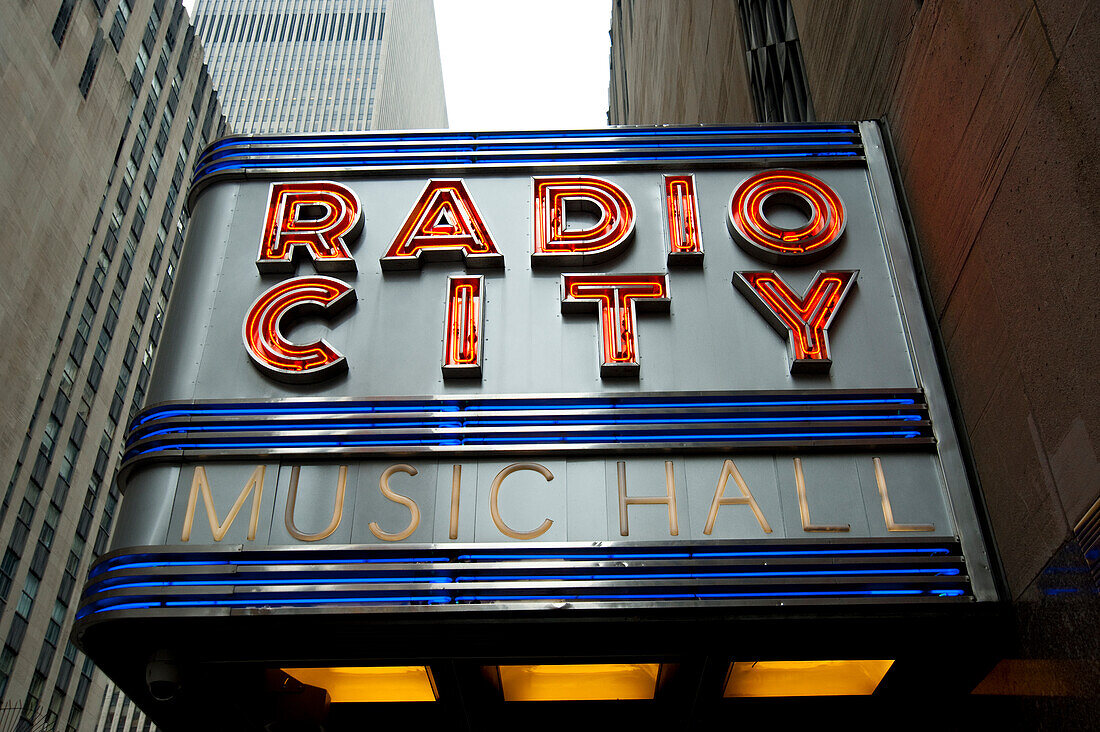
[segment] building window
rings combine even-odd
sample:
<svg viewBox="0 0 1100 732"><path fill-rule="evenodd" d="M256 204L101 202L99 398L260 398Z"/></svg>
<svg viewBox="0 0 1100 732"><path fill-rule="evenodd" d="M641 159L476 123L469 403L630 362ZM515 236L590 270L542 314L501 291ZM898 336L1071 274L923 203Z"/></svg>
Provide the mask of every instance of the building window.
<svg viewBox="0 0 1100 732"><path fill-rule="evenodd" d="M794 122L813 121L815 117L809 92L795 21L794 12L789 0L739 0L739 9L750 83L758 122Z"/></svg>
<svg viewBox="0 0 1100 732"><path fill-rule="evenodd" d="M110 31L109 36L116 51L118 51L125 33L127 22L131 12L129 0L120 0Z"/></svg>
<svg viewBox="0 0 1100 732"><path fill-rule="evenodd" d="M61 4L54 22L51 33L53 39L59 48L61 47L74 9L76 0L62 0Z"/></svg>
<svg viewBox="0 0 1100 732"><path fill-rule="evenodd" d="M78 84L82 96L86 98L94 77L103 45L103 38L101 32L97 31L90 49Z"/></svg>

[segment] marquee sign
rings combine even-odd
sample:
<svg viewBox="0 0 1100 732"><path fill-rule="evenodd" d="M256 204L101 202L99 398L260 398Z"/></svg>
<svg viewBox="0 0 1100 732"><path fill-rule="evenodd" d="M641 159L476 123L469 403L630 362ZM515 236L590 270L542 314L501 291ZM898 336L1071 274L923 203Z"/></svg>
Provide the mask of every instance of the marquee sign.
<svg viewBox="0 0 1100 732"><path fill-rule="evenodd" d="M877 126L862 124L788 127L638 128L536 133L428 133L231 138L215 143L202 158L191 194L191 229L146 407L130 425L122 474L127 486L112 551L94 568L81 611L84 624L130 615L168 617L225 610L358 612L373 608L475 612L501 609L548 611L567 601L591 608L899 602L948 603L996 598Z"/></svg>

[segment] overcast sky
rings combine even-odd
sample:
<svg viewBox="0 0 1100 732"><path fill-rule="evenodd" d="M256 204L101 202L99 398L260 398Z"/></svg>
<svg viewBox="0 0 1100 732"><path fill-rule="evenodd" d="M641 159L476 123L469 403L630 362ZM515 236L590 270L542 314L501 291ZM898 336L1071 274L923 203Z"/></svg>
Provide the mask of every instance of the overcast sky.
<svg viewBox="0 0 1100 732"><path fill-rule="evenodd" d="M606 125L611 0L435 0L436 15L450 127L454 129L527 129L561 127L598 127Z"/></svg>
<svg viewBox="0 0 1100 732"><path fill-rule="evenodd" d="M450 127L454 129L519 129L600 127L606 125L611 0L434 0ZM182 0L192 16L196 0Z"/></svg>

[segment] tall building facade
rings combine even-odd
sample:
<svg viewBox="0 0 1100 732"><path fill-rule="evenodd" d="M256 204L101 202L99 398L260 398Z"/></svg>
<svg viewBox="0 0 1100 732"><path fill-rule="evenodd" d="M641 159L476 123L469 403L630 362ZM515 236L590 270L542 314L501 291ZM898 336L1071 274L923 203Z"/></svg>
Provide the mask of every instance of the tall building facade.
<svg viewBox="0 0 1100 732"><path fill-rule="evenodd" d="M447 122L433 4L428 0L260 0L198 0L195 23L233 131L243 134L381 129L444 128Z"/></svg>
<svg viewBox="0 0 1100 732"><path fill-rule="evenodd" d="M10 476L0 506L0 724L17 729L115 729L123 718L128 729L148 729L149 723L124 699L115 698L108 718L100 713L105 679L69 640L77 596L90 564L104 552L121 497L113 481L127 419L143 402L188 221L183 198L196 154L224 129L224 121L195 36L183 6L171 0L30 0L0 6L0 125L5 131L0 144L0 221L6 265L0 269L0 326L7 347L0 356L9 394L0 410L0 463Z"/></svg>
<svg viewBox="0 0 1100 732"><path fill-rule="evenodd" d="M1100 219L1096 202L1100 193L1091 132L1097 128L1097 78L1094 70L1100 48L1100 9L1095 1L1061 6L1040 1L964 7L949 2L809 2L808 0L742 0L738 4L701 0L673 4L646 0L615 0L612 21L610 121L617 124L762 122L761 106L752 100L785 98L783 73L755 73L758 52L748 41L797 42L805 73L805 95L817 120L886 118L939 330L1011 599L1004 659L979 690L987 693L1055 695L1020 704L1024 709L1073 714L1079 703L1094 704L1100 653L1097 577L1100 576L1100 466L1097 457L1097 251L1091 237ZM777 69L791 70L789 54L774 53ZM1092 685L1092 701L1081 702L1081 678Z"/></svg>

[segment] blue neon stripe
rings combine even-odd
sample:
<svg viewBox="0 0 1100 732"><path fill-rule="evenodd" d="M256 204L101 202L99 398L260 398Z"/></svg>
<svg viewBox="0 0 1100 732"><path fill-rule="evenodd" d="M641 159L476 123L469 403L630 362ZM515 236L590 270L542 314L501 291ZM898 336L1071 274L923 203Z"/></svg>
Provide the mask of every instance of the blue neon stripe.
<svg viewBox="0 0 1100 732"><path fill-rule="evenodd" d="M318 578L276 578L254 579L180 580L148 581L113 584L109 580L105 580L90 591L99 592L129 588L142 587L207 586L266 586L287 585L372 584L401 583L428 584L449 584L455 581L450 577L399 577L395 578L381 577L354 578L342 577L322 577Z"/></svg>
<svg viewBox="0 0 1100 732"><path fill-rule="evenodd" d="M953 568L922 568L918 569L843 570L770 571L751 572L712 572L629 574L539 575L478 575L458 576L455 582L485 582L530 581L546 580L551 581L577 581L687 579L780 577L853 576L921 575L954 576L960 575L960 570Z"/></svg>
<svg viewBox="0 0 1100 732"><path fill-rule="evenodd" d="M825 406L835 406L865 404L898 405L912 405L916 403L913 398L830 399L780 399L760 401L758 400L686 401L682 398L673 397L671 401L655 401L652 397L648 397L649 401L642 400L636 401L626 398L614 402L605 400L570 403L558 403L551 399L546 403L554 405L540 408L549 409L657 409L688 408L740 407ZM529 409L536 410L541 403L497 403L486 401L476 408L486 411L499 411Z"/></svg>
<svg viewBox="0 0 1100 732"><path fill-rule="evenodd" d="M292 598L272 599L264 598L260 600L252 599L232 599L201 601L164 601L163 604L168 607L200 605L217 606L223 605L230 606L253 606L257 607L287 605L355 604L374 603L418 603L441 604L452 602L450 597L427 596L422 597L412 596L358 596L354 597L336 597Z"/></svg>
<svg viewBox="0 0 1100 732"><path fill-rule="evenodd" d="M245 144L294 144L390 141L410 142L420 140L447 140L475 142L482 140L510 139L603 138L681 136L698 137L728 135L756 136L761 135L836 134L856 134L859 130L853 126L832 126L823 125L798 127L777 126L705 127L700 126L634 129L613 127L582 130L484 131L471 132L459 131L435 134L411 132L399 134L373 134L368 135L340 134L290 136L268 135L246 136L241 135L228 137L210 146L207 151L232 145Z"/></svg>
<svg viewBox="0 0 1100 732"><path fill-rule="evenodd" d="M865 549L813 550L782 550L747 552L699 552L693 553L692 557L744 557L759 556L840 555L923 553L932 554L950 554L950 549L943 547L933 547L931 548L899 548Z"/></svg>
<svg viewBox="0 0 1100 732"><path fill-rule="evenodd" d="M541 560L574 560L578 561L648 559L732 558L817 556L886 555L908 554L949 555L950 548L934 547L890 547L861 549L847 548L822 549L769 550L670 552L559 553L503 553L461 554L454 559L459 562ZM126 558L122 556L97 565L91 571L91 577L103 573L139 568L186 566L261 566L302 565L383 564L419 564L452 562L451 558L444 556L403 557L331 558L330 557L293 559L282 558L262 560L163 560L113 563Z"/></svg>
<svg viewBox="0 0 1100 732"><path fill-rule="evenodd" d="M382 603L412 603L447 604L453 600L449 597L386 596L382 597L296 598L274 599L267 598L257 599L190 600L170 601L159 601L124 603L116 605L104 605L100 603L93 609L83 608L77 613L78 618L97 613L125 609L142 609L176 607L246 606L261 607L292 605L357 604Z"/></svg>
<svg viewBox="0 0 1100 732"><path fill-rule="evenodd" d="M128 454L128 458L169 450L199 449L203 450L224 449L353 447L426 445L449 446L507 444L526 444L535 445L570 442L596 444L622 442L697 442L806 439L823 440L850 438L894 437L908 439L922 437L920 431L866 431L862 432L845 432L717 434L707 433L637 435L576 435L509 437L495 437L433 438L426 436L414 439L270 440L231 442L181 442L150 447Z"/></svg>
<svg viewBox="0 0 1100 732"><path fill-rule="evenodd" d="M401 428L440 428L459 429L475 427L599 425L698 424L792 422L897 421L921 421L922 415L893 415L871 414L867 415L802 415L794 416L724 417L716 415L709 417L627 418L600 418L514 419L476 418L457 420L440 418L436 420L364 422L314 422L199 425L183 425L165 428L141 434L138 439L149 439L161 435L208 431L221 432L273 430L277 431L312 430L396 429Z"/></svg>
<svg viewBox="0 0 1100 732"><path fill-rule="evenodd" d="M845 570L832 570L690 573L541 575L513 575L459 576L455 578L443 576L407 577L317 577L267 578L249 579L243 578L196 580L173 580L122 582L104 580L86 591L99 592L136 588L199 586L260 586L352 584L426 584L430 585L469 582L545 581L653 580L779 577L927 575L944 576L958 576L961 570L953 568L922 568L918 569Z"/></svg>
<svg viewBox="0 0 1100 732"><path fill-rule="evenodd" d="M285 145L300 146L379 142L397 142L412 146L419 142L436 142L473 145L482 144L486 141L515 140L570 139L613 142L620 138L675 137L707 139L727 136L744 137L838 134L856 135L859 131L853 127L821 127L700 128L636 129L606 129L571 131L539 131L510 133L492 132L436 134L302 136L298 137L283 136L233 137L214 143L201 154L198 163L204 162L223 150L240 149L244 152L251 152L250 146L257 146L261 152L270 146ZM775 140L761 140L763 144L774 144ZM857 138L853 143L860 144Z"/></svg>
<svg viewBox="0 0 1100 732"><path fill-rule="evenodd" d="M134 424L139 425L149 421L175 417L235 415L278 415L313 414L317 415L416 412L463 412L474 411L604 409L657 409L690 408L874 405L912 405L917 402L912 398L791 399L753 400L716 400L703 398L697 401L685 400L681 397L670 397L668 401L655 400L651 397L636 402L627 396L613 399L524 399L504 401L492 400L461 400L469 405L462 407L444 402L410 402L391 404L350 403L345 405L318 403L295 406L235 406L230 404L215 407L155 409L139 417Z"/></svg>
<svg viewBox="0 0 1100 732"><path fill-rule="evenodd" d="M588 142L528 143L519 144L472 142L464 141L442 146L418 146L400 145L389 147L324 147L317 143L298 144L282 149L268 146L260 148L226 148L204 157L204 163L238 157L291 156L317 155L338 162L347 156L368 155L428 153L476 155L480 153L509 152L517 155L533 151L606 151L615 156L618 150L665 148L669 149L706 148L718 150L736 148L806 147L847 145L858 146L859 141L809 139L790 141L779 140L731 141L718 139L704 142L629 142L607 141L612 144L595 144Z"/></svg>
<svg viewBox="0 0 1100 732"><path fill-rule="evenodd" d="M664 442L685 440L689 441L708 440L722 440L726 439L737 440L797 438L816 439L826 439L840 437L851 437L858 438L865 437L894 436L908 438L920 437L920 433L916 431L863 431L865 432L807 433L769 433L747 434L730 434L690 433L679 435L617 435L613 441L646 441L654 439ZM565 435L564 440L578 440L579 436Z"/></svg>
<svg viewBox="0 0 1100 732"><path fill-rule="evenodd" d="M131 602L127 603L120 603L94 610L86 607L79 610L75 616L79 619L91 613L100 612L108 610L140 609L159 606L159 603L143 602Z"/></svg>
<svg viewBox="0 0 1100 732"><path fill-rule="evenodd" d="M905 548L801 550L761 550L718 552L701 551L686 553L631 553L599 554L466 554L457 556L457 561L472 561L487 560L498 561L538 559L570 560L619 559L683 559L687 558L726 557L797 556L886 554L950 554L950 549L942 547Z"/></svg>
<svg viewBox="0 0 1100 732"><path fill-rule="evenodd" d="M406 158L383 158L360 161L352 159L340 159L332 161L294 160L278 161L278 165L271 165L269 161L260 160L246 163L224 164L209 164L195 172L194 180L223 171L297 168L321 170L334 167L357 169L368 169L377 167L402 166L412 167L438 165L490 165L496 163L514 163L537 164L566 162L577 163L712 161L733 160L805 159L835 157L855 157L861 154L856 151L816 151L799 153L777 153L773 152L754 154L749 153L735 154L646 156L628 154L594 157L579 157L563 156L536 158L517 154L509 157L495 157L490 160L479 160L474 157Z"/></svg>
<svg viewBox="0 0 1100 732"><path fill-rule="evenodd" d="M134 562L116 565L108 563L99 566L100 571L113 571L125 569L158 567L167 566L197 566L230 565L234 563L230 561L173 561L167 562L158 561L154 562Z"/></svg>
<svg viewBox="0 0 1100 732"><path fill-rule="evenodd" d="M233 565L238 566L269 565L273 566L302 564L306 565L337 564L366 564L435 563L443 563L451 561L446 557L403 557L399 558L325 558L323 562L312 559L245 560L236 560L180 561L176 560L141 562L131 562L113 565L114 559L94 566L89 576L94 576L103 572L139 568L182 566L220 566Z"/></svg>
<svg viewBox="0 0 1100 732"><path fill-rule="evenodd" d="M902 596L959 597L966 593L960 589L870 589L864 590L756 592L588 594L542 594L488 595L430 596L377 596L290 598L263 598L200 600L172 600L141 602L128 602L112 604L98 603L91 607L83 607L77 614L78 618L97 613L128 609L179 608L228 606L259 607L376 604L423 604L480 603L511 601L591 600L600 601L649 600L755 599L807 597L857 597Z"/></svg>
<svg viewBox="0 0 1100 732"><path fill-rule="evenodd" d="M915 400L911 398L892 398L890 399L833 399L811 400L797 400L742 402L735 401L700 404L686 403L660 403L648 404L643 402L630 404L630 408L675 408L697 406L806 406L829 405L880 404L897 404L910 405L915 404Z"/></svg>
<svg viewBox="0 0 1100 732"><path fill-rule="evenodd" d="M290 560L280 560L273 562L269 560L257 560L237 561L237 565L300 564L340 564L363 563L422 563L426 562L433 563L446 562L451 561L446 557L405 557L393 558L387 557L385 558L363 558L328 560L321 562L312 559Z"/></svg>
<svg viewBox="0 0 1100 732"><path fill-rule="evenodd" d="M781 439L791 440L796 439L864 438L871 437L901 437L907 439L921 437L918 431L864 431L862 432L812 432L727 434L717 434L706 432L679 434L662 433L637 435L611 435L600 433L593 435L577 435L565 434L556 436L498 437L486 437L472 436L463 438L460 444L531 444L571 442L584 443L627 442L676 442L768 440ZM346 441L347 447L359 444L353 441ZM449 441L440 444L454 444Z"/></svg>
<svg viewBox="0 0 1100 732"><path fill-rule="evenodd" d="M788 417L770 416L748 417L725 417L721 416L681 418L677 417L659 418L649 418L573 419L566 417L554 420L550 419L508 420L476 418L462 421L465 426L545 426L579 424L596 425L657 424L734 423L860 421L874 420L889 421L897 420L908 421L919 421L924 418L919 415L901 415L873 414L871 415L853 415L823 416L803 415ZM268 424L265 429L272 429Z"/></svg>
<svg viewBox="0 0 1100 732"><path fill-rule="evenodd" d="M828 146L860 147L860 142L854 139L836 140L822 139L816 136L809 136L796 140L757 139L750 141L739 141L717 138L695 142L685 139L675 142L652 141L630 142L612 139L604 139L581 142L566 141L549 143L484 141L457 141L435 145L379 145L364 141L364 147L353 147L351 143L343 143L339 146L323 143L303 143L281 146L231 146L220 148L203 156L202 163L231 158L260 158L268 156L322 156L336 160L355 156L368 155L407 156L415 161L417 154L458 155L476 156L481 153L505 153L513 156L560 151L571 153L606 153L612 160L631 155L629 151L663 149L671 151L687 149L708 149L717 151L750 148L758 150L757 156L767 156L765 149L788 147L814 148Z"/></svg>
<svg viewBox="0 0 1100 732"><path fill-rule="evenodd" d="M894 596L931 594L936 591L902 589L892 590L877 589L873 590L829 591L746 592L714 593L668 593L605 595L595 594L580 594L568 595L556 594L534 595L491 595L483 596L469 595L456 597L455 602L475 602L521 600L540 600L544 601L567 600L606 600L610 601L625 600L727 598L821 597L846 596Z"/></svg>
<svg viewBox="0 0 1100 732"><path fill-rule="evenodd" d="M561 161L574 161L578 154L587 152L595 156L603 150L582 145L529 146L524 149L487 145L474 148L459 147L447 148L420 148L416 150L377 148L331 150L321 149L303 149L227 150L210 156L196 172L200 176L231 165L243 165L253 167L278 167L284 165L296 166L306 164L319 167L349 163L359 166L370 167L397 162L408 164L427 162L429 158L409 155L415 153L464 156L462 162L489 164L496 162L527 161L527 156L537 150L546 152L563 151ZM706 155L677 155L668 153L647 158L654 160L796 157L859 155L858 151L812 150L817 147L833 145L852 145L851 141L803 141L798 142L744 143L688 143L672 145L648 144L638 145L622 144L618 149L689 148L707 149L800 147L811 149L800 152L783 152L761 151L751 154L728 154L716 152ZM643 159L638 154L620 153L615 149L609 149L607 161L622 159L630 160Z"/></svg>

